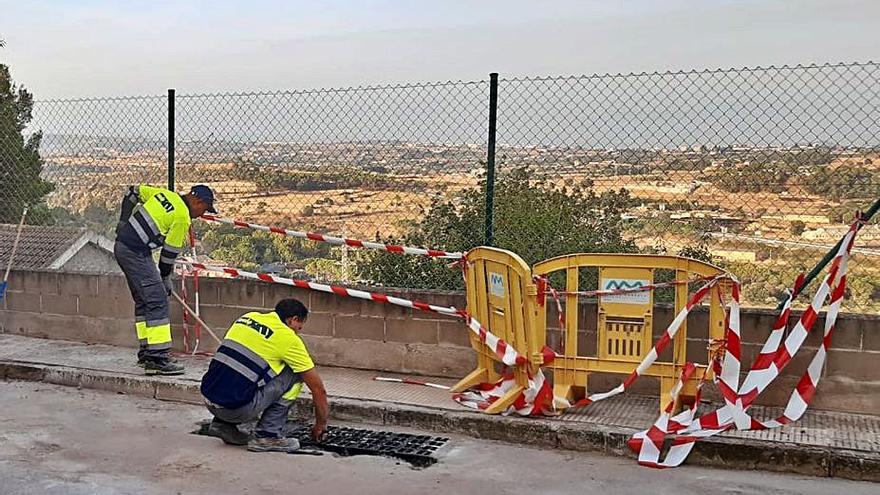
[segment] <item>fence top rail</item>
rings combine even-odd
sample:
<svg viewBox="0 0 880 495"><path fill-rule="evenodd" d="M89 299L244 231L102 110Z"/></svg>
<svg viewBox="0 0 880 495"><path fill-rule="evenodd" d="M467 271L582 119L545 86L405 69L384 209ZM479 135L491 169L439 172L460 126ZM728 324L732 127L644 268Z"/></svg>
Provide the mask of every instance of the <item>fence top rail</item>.
<svg viewBox="0 0 880 495"><path fill-rule="evenodd" d="M124 96L98 97L68 98L55 98L34 100L34 104L63 103L79 103L102 102L144 101L149 101L153 100L160 101L160 100L165 101L168 97L166 93L162 95L146 95Z"/></svg>
<svg viewBox="0 0 880 495"><path fill-rule="evenodd" d="M698 68L665 71L617 73L605 73L544 76L500 77L501 82L532 82L589 79L624 78L717 74L732 72L750 72L787 71L822 69L874 67L880 68L880 63L872 61L853 61L819 64L813 63L789 65L790 64L734 68ZM192 99L216 97L295 96L296 95L324 94L447 87L452 86L466 86L488 84L488 79L466 81L460 80L425 82L403 83L286 90L229 92L214 92L183 94L176 94L177 99ZM34 100L35 104L46 103L83 103L88 102L166 99L167 94L156 95L69 98L57 98Z"/></svg>
<svg viewBox="0 0 880 495"><path fill-rule="evenodd" d="M466 81L445 81L414 83L402 83L379 85L365 85L330 88L317 88L305 89L241 92L218 92L183 94L177 93L177 99L191 99L225 97L264 97L295 96L315 94L326 94L349 93L414 89L437 88L460 86L472 86L488 84L488 79L484 80Z"/></svg>
<svg viewBox="0 0 880 495"><path fill-rule="evenodd" d="M818 64L814 63L789 65L790 64L748 67L686 69L662 71L647 71L623 73L596 73L592 74L544 76L502 77L499 82L532 82L575 80L584 79L605 79L678 76L691 75L721 74L734 72L741 73L754 73L776 71L789 71L844 68L860 68L869 67L880 68L880 62L866 61L864 62L843 62Z"/></svg>
<svg viewBox="0 0 880 495"><path fill-rule="evenodd" d="M261 91L221 92L194 93L188 94L176 93L176 99L191 99L229 97L264 97L293 96L315 94L327 94L414 89L437 88L457 86L471 86L488 84L488 79L468 81L459 80L407 83L396 83L380 85L364 85L340 87ZM75 103L92 102L167 99L167 94L161 95L125 96L68 98L59 98L35 100L34 103Z"/></svg>

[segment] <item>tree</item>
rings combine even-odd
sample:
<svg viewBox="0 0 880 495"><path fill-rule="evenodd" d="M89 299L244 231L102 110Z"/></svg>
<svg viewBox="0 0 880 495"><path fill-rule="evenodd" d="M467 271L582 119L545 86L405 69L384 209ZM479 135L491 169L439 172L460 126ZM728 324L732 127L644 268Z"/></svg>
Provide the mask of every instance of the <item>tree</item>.
<svg viewBox="0 0 880 495"><path fill-rule="evenodd" d="M861 165L845 164L833 169L826 167L820 167L812 174L801 179L801 183L809 193L819 195L837 201L860 198L876 198L880 193L880 175Z"/></svg>
<svg viewBox="0 0 880 495"><path fill-rule="evenodd" d="M25 206L30 207L27 222L33 224L51 224L52 218L44 198L54 189L54 185L40 177L44 162L38 153L42 136L41 132L32 133L29 137L25 137L24 130L32 119L33 97L24 87L16 86L12 81L8 66L0 63L0 199L0 223L17 223ZM5 45L0 39L0 47Z"/></svg>
<svg viewBox="0 0 880 495"><path fill-rule="evenodd" d="M778 193L783 191L792 172L791 167L781 162L770 161L772 162L755 161L736 165L726 166L708 175L707 179L717 187L723 190L736 193L743 192L765 192Z"/></svg>
<svg viewBox="0 0 880 495"><path fill-rule="evenodd" d="M572 187L559 187L540 177L536 177L529 168L521 167L499 176L495 185L495 246L513 251L530 264L559 255L581 252L637 252L634 242L623 238L622 214L635 203L626 189L596 193L591 181L584 181ZM385 238L387 243L434 247L450 251L463 251L484 244L486 182L482 180L481 187L463 191L451 199L439 198L433 200L423 219L410 227L402 238ZM445 260L435 260L376 251L364 252L358 263L359 277L365 281L394 287L446 289L463 287L461 273L446 266Z"/></svg>
<svg viewBox="0 0 880 495"><path fill-rule="evenodd" d="M329 245L316 243L312 241L262 232L252 232L223 225L219 226L196 224L196 236L201 239L203 251L213 258L230 263L237 267L248 270L259 270L260 266L270 263L278 263L303 268L311 261L331 256L331 249Z"/></svg>

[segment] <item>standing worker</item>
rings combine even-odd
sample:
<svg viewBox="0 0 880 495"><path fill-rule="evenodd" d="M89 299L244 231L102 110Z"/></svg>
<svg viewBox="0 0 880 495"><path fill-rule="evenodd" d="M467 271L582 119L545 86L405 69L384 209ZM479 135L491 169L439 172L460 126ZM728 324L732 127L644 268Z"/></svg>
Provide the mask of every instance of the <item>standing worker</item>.
<svg viewBox="0 0 880 495"><path fill-rule="evenodd" d="M135 305L135 324L139 343L138 364L144 366L146 375L175 375L184 373L184 367L170 357L170 352L172 341L168 298L172 291L171 278L175 259L184 247L192 220L201 216L207 211L214 213L214 194L207 185L195 185L187 195L180 195L170 190L144 185L130 187L123 200L114 249L115 257L126 277ZM153 261L152 251L162 247L158 265Z"/></svg>
<svg viewBox="0 0 880 495"><path fill-rule="evenodd" d="M248 450L258 452L292 452L300 447L297 439L283 437L282 432L292 404L299 394L304 383L309 387L314 404L315 422L312 431L314 439L320 440L327 426L329 408L323 383L303 342L297 333L307 321L308 309L299 301L293 298L280 300L271 313L250 312L240 317L229 329L202 379L201 391L208 409L214 416L207 432L212 436L220 437L226 444L248 445ZM238 429L237 425L258 418L253 439Z"/></svg>

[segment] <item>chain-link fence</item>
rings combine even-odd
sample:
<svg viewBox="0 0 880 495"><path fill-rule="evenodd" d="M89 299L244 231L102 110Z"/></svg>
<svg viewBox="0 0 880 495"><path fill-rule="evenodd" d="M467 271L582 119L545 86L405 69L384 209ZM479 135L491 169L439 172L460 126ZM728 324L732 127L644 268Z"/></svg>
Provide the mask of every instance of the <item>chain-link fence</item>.
<svg viewBox="0 0 880 495"><path fill-rule="evenodd" d="M154 97L33 101L28 93L0 87L0 220L7 241L15 238L14 224L18 224L24 208L28 208L26 223L36 226L23 231L21 246L32 248L18 251L14 266L48 267L81 236L77 231L83 228L111 238L118 218L117 208L125 185L140 183L163 183L166 177L167 117L166 98ZM0 262L5 268L9 260L11 247L0 246L3 258Z"/></svg>
<svg viewBox="0 0 880 495"><path fill-rule="evenodd" d="M812 66L500 80L499 85L498 134L499 177L527 177L544 181L536 195L569 208L561 220L553 209L544 216L524 215L519 200L510 199L510 207L496 210L497 239L532 261L586 246L587 250L671 253L706 259L726 267L743 279L746 299L751 304L773 304L801 270L809 269L843 234L858 209L865 210L880 194L880 64L871 63ZM880 228L872 224L862 230L852 270L850 307L871 308L880 298ZM567 237L554 232L559 228L571 229Z"/></svg>
<svg viewBox="0 0 880 495"><path fill-rule="evenodd" d="M530 262L577 251L664 252L712 260L742 277L750 304L772 304L799 270L810 267L837 240L857 209L865 209L880 194L880 63L546 78L501 78L497 83L497 121L489 125L490 80L328 90L240 94L178 95L175 99L176 148L173 156L177 190L197 182L214 186L221 214L254 222L366 239L379 239L456 251L485 243L487 198L492 197L495 245L513 250ZM34 103L33 121L4 132L0 153L4 168L2 222L13 223L25 203L47 203L30 221L85 226L111 234L118 198L127 183L166 183L168 172L168 97L41 101ZM461 277L440 261L342 249L200 223L196 226L203 254L234 265L351 282L443 289L461 287ZM861 233L850 284L854 306L869 309L880 299L880 234L872 224ZM486 183L489 127L497 127L493 181ZM42 133L39 149L27 140Z"/></svg>

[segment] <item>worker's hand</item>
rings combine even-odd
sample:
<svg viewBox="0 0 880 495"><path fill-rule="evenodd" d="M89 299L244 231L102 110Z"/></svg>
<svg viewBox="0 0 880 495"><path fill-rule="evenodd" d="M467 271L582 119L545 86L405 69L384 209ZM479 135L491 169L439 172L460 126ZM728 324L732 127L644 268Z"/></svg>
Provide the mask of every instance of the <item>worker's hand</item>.
<svg viewBox="0 0 880 495"><path fill-rule="evenodd" d="M165 288L168 296L170 296L172 292L173 286L171 277L170 275L163 278L162 281Z"/></svg>
<svg viewBox="0 0 880 495"><path fill-rule="evenodd" d="M320 443L322 440L326 431L328 425L316 422L312 428L312 432L313 438L315 442Z"/></svg>

